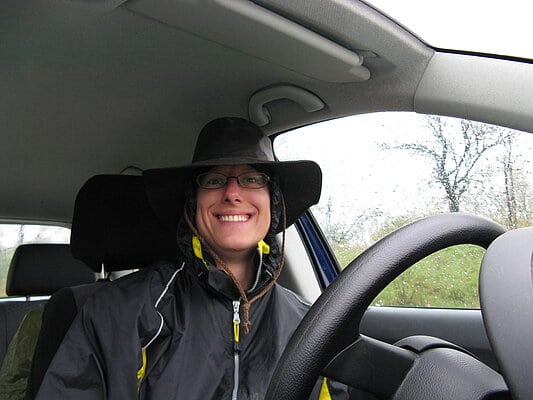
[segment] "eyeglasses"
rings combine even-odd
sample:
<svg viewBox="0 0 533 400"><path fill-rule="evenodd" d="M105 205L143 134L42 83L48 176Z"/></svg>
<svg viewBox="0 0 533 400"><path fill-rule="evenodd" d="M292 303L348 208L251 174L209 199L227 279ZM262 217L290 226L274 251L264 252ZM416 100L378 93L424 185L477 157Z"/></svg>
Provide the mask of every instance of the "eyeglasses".
<svg viewBox="0 0 533 400"><path fill-rule="evenodd" d="M239 186L248 189L258 189L266 186L270 180L269 176L260 172L249 172L241 174L238 176L227 176L221 173L213 172L207 172L197 176L196 180L199 186L204 189L220 189L227 185L228 180L231 178L235 178Z"/></svg>

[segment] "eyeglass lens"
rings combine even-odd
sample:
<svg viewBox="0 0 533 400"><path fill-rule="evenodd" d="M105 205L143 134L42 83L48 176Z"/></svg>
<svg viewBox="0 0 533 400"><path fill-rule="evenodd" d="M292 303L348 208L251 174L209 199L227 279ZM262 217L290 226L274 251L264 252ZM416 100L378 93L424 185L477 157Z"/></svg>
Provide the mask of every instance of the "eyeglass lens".
<svg viewBox="0 0 533 400"><path fill-rule="evenodd" d="M233 178L237 180L239 186L252 189L265 187L269 180L268 175L258 172L245 173L238 176L227 176L223 174L214 172L209 172L198 175L197 182L199 186L205 189L216 189L224 187L227 183L229 179Z"/></svg>

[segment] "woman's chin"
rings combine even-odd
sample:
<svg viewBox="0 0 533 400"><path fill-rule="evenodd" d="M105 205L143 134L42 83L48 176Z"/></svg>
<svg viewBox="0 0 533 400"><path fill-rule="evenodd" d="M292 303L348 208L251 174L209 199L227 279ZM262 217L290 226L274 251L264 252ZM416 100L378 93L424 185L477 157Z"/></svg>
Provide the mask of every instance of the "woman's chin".
<svg viewBox="0 0 533 400"><path fill-rule="evenodd" d="M240 253L245 254L252 252L257 248L257 244L260 240L251 242L249 240L245 242L242 240L237 241L229 241L225 243L221 243L217 246L222 254L231 254L236 255Z"/></svg>

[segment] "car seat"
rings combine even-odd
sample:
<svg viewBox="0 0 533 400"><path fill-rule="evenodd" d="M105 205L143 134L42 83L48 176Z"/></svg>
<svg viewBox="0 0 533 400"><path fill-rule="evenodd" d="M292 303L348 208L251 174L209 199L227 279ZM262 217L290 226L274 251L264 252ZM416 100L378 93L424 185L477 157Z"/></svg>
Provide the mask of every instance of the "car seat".
<svg viewBox="0 0 533 400"><path fill-rule="evenodd" d="M35 399L45 373L64 336L85 300L104 284L110 273L144 268L154 261L175 259L177 249L174 232L159 221L149 205L143 182L141 176L115 175L98 175L89 179L78 193L75 203L71 235L71 248L73 256L90 266L94 272L99 273L103 281L95 284L72 287L63 289L53 296L45 307L40 334L37 343L29 379L26 399Z"/></svg>
<svg viewBox="0 0 533 400"><path fill-rule="evenodd" d="M6 287L6 292L10 297L0 302L0 325L1 329L0 336L0 365L3 360L5 353L13 335L19 326L23 318L30 310L43 307L47 299L31 300L31 296L50 296L58 290L64 287L93 282L96 280L95 275L83 262L73 258L68 244L42 244L23 244L16 249L9 266Z"/></svg>
<svg viewBox="0 0 533 400"><path fill-rule="evenodd" d="M0 372L0 398L20 399L24 397L33 352L41 323L42 309L46 302L48 297L61 288L77 284L95 282L95 275L86 265L72 257L69 244L50 244L25 244L18 247L15 251L8 272L6 290L9 296L0 303L0 325L2 329L0 340L1 365Z"/></svg>

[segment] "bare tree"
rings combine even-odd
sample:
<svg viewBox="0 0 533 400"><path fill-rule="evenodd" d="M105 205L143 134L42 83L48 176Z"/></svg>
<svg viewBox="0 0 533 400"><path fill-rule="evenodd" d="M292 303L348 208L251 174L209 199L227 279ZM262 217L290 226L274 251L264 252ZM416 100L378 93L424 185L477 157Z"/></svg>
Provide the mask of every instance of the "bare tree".
<svg viewBox="0 0 533 400"><path fill-rule="evenodd" d="M23 224L22 223L19 227L18 232L18 238L16 246L20 245L20 244L24 243L25 239L25 227L27 227Z"/></svg>
<svg viewBox="0 0 533 400"><path fill-rule="evenodd" d="M433 181L444 190L450 212L459 212L461 199L473 181L472 174L476 166L488 150L503 143L507 135L502 128L494 126L467 120L460 120L459 129L449 126L445 118L438 116L426 116L426 122L432 137L431 143L406 143L394 146L384 146L388 148L407 150L427 158L431 163Z"/></svg>
<svg viewBox="0 0 533 400"><path fill-rule="evenodd" d="M515 173L513 163L513 141L511 136L508 136L504 142L503 141L505 151L502 162L503 166L505 203L507 213L507 226L512 229L516 228L518 224L517 211L516 186Z"/></svg>
<svg viewBox="0 0 533 400"><path fill-rule="evenodd" d="M382 215L382 212L376 209L366 209L363 213L359 214L354 213L351 209L339 209L334 207L334 201L330 195L326 204L322 206L318 206L314 214L321 219L321 225L325 235L333 246L349 247L365 244L364 234L367 230L366 225L374 226L378 217Z"/></svg>
<svg viewBox="0 0 533 400"><path fill-rule="evenodd" d="M504 182L503 193L504 224L510 229L515 229L521 227L530 225L531 221L532 189L527 177L527 166L528 160L524 160L520 153L520 149L516 144L514 136L509 135L505 139L503 146L504 150L503 155L500 159Z"/></svg>

